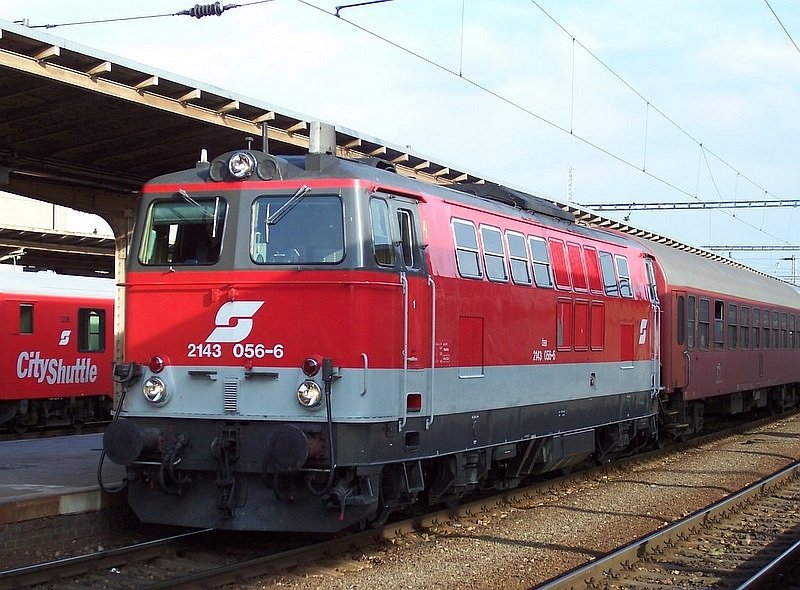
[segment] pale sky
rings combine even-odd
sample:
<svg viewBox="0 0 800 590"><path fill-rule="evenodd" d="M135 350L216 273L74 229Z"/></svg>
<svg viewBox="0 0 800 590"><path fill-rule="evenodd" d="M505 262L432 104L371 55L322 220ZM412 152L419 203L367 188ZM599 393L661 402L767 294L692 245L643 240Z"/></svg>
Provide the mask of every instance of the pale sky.
<svg viewBox="0 0 800 590"><path fill-rule="evenodd" d="M584 204L609 202L666 202L800 198L800 49L800 4L795 0L574 0L402 0L343 10L341 20L331 14L343 1L276 0L229 10L219 17L176 16L116 23L54 27L46 33L241 95L309 119L319 119L500 182L559 200ZM724 211L630 212L629 223L698 246L717 244L800 244L800 212L791 208ZM39 25L173 13L195 6L190 0L139 0L125 3L52 0L5 0L0 7L0 19ZM737 253L732 256L762 271L785 277L791 273L790 252ZM606 216L621 219L629 212L607 212Z"/></svg>

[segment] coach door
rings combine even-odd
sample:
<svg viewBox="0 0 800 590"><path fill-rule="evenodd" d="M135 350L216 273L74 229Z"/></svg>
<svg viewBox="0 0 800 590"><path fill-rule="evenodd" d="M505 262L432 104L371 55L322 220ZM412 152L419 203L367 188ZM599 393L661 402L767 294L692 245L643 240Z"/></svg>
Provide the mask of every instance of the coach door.
<svg viewBox="0 0 800 590"><path fill-rule="evenodd" d="M653 259L647 256L644 260L648 284L648 291L650 302L650 324L652 328L649 332L650 343L648 343L651 355L651 381L652 395L655 396L659 393L661 385L661 354L660 350L661 340L660 328L661 312L653 263Z"/></svg>
<svg viewBox="0 0 800 590"><path fill-rule="evenodd" d="M432 419L433 372L425 369L432 366L433 349L432 340L435 322L432 309L433 294L435 286L427 271L428 267L421 238L422 234L417 201L406 197L395 196L389 199L396 252L396 258L402 291L402 302L399 311L402 315L403 327L402 375L399 428L404 428L409 417L429 415L428 420Z"/></svg>

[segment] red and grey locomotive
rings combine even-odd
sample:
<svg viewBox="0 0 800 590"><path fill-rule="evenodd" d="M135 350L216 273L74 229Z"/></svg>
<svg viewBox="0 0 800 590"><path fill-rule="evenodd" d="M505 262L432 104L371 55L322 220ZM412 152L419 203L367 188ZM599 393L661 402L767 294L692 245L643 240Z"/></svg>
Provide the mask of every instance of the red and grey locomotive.
<svg viewBox="0 0 800 590"><path fill-rule="evenodd" d="M524 477L570 466L588 459L605 460L652 445L662 430L676 434L697 428L702 398L739 396L741 409L778 397L783 402L796 395L797 357L795 323L800 297L791 287L753 274L751 291L719 294L713 277L693 283L710 266L723 275L731 268L687 254L667 254L659 245L611 231L585 227L550 202L494 185L436 186L398 175L385 162L348 160L321 153L287 157L241 149L149 182L144 188L127 267L124 361L114 371L126 388L119 417L105 432L104 449L110 459L127 467L128 499L140 520L189 526L279 531L329 531L384 520L390 512L417 502L449 502L476 488L516 486ZM753 324L755 307L777 313L780 350L746 347L739 336L737 350L716 346L718 299L726 337L732 305L752 310L747 324L737 315L737 335ZM719 366L719 380L708 380L706 364ZM782 359L767 360L767 352L780 352ZM750 372L763 364L763 380ZM719 411L738 409L729 401ZM779 332L785 314L787 335Z"/></svg>

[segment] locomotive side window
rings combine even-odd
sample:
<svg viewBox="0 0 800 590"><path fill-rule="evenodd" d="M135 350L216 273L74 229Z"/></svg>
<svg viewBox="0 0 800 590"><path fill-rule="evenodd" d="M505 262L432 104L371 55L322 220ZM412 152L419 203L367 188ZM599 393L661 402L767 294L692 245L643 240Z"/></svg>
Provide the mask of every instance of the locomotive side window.
<svg viewBox="0 0 800 590"><path fill-rule="evenodd" d="M31 304L20 304L19 311L19 334L33 334L34 306Z"/></svg>
<svg viewBox="0 0 800 590"><path fill-rule="evenodd" d="M567 243L567 248L569 259L570 273L574 290L584 292L589 288L588 287L583 253L580 245L575 243Z"/></svg>
<svg viewBox="0 0 800 590"><path fill-rule="evenodd" d="M748 349L750 340L749 319L749 307L742 305L740 308L740 325L741 345L742 349Z"/></svg>
<svg viewBox="0 0 800 590"><path fill-rule="evenodd" d="M728 306L728 347L731 349L736 349L738 342L738 326L737 321L738 317L737 310L737 304L731 302Z"/></svg>
<svg viewBox="0 0 800 590"><path fill-rule="evenodd" d="M538 287L552 288L553 284L550 269L550 262L549 255L546 243L544 239L533 236L528 236L528 240L532 256L534 280Z"/></svg>
<svg viewBox="0 0 800 590"><path fill-rule="evenodd" d="M633 297L631 286L630 275L627 259L623 256L617 255L613 258L615 258L619 283L619 291L622 297L629 298Z"/></svg>
<svg viewBox="0 0 800 590"><path fill-rule="evenodd" d="M532 283L524 235L514 232L506 231L506 241L509 253L511 274L512 280L517 284L529 285Z"/></svg>
<svg viewBox="0 0 800 590"><path fill-rule="evenodd" d="M708 299L704 298L699 298L699 305L698 330L698 345L701 350L707 350L709 346L710 326L710 303Z"/></svg>
<svg viewBox="0 0 800 590"><path fill-rule="evenodd" d="M483 245L484 255L484 260L487 276L489 280L499 282L508 282L508 276L505 257L501 234L501 231L497 228L489 226L481 226L481 237Z"/></svg>
<svg viewBox="0 0 800 590"><path fill-rule="evenodd" d="M567 266L567 260L564 242L558 239L552 238L549 241L550 251L556 286L563 289L570 289L571 287L569 272Z"/></svg>
<svg viewBox="0 0 800 590"><path fill-rule="evenodd" d="M724 313L725 305L723 301L719 300L715 300L714 309L714 348L717 350L721 350L724 346Z"/></svg>
<svg viewBox="0 0 800 590"><path fill-rule="evenodd" d="M612 255L610 253L600 251L600 261L603 280L603 284L606 295L615 297L619 296L619 287L617 281Z"/></svg>
<svg viewBox="0 0 800 590"><path fill-rule="evenodd" d="M696 298L692 295L688 295L688 303L686 312L687 318L687 348L691 350L695 349L696 343L696 328L697 324L696 319Z"/></svg>
<svg viewBox="0 0 800 590"><path fill-rule="evenodd" d="M759 308L753 308L752 323L752 345L754 349L758 349L760 346L760 312Z"/></svg>
<svg viewBox="0 0 800 590"><path fill-rule="evenodd" d="M226 202L218 197L192 198L184 192L182 200L160 200L153 203L148 212L139 255L140 262L144 265L171 265L176 264L199 265L214 264L219 260L224 220L227 207Z"/></svg>
<svg viewBox="0 0 800 590"><path fill-rule="evenodd" d="M399 226L400 242L401 250L405 267L409 269L419 268L419 263L414 254L417 247L416 235L414 229L414 219L411 211L404 209L397 209L397 217Z"/></svg>
<svg viewBox="0 0 800 590"><path fill-rule="evenodd" d="M334 195L320 195L306 196L308 189L304 187L293 194L263 195L255 200L251 214L250 253L252 261L257 264L280 265L316 264L337 264L344 259L344 240L343 207L340 198Z"/></svg>
<svg viewBox="0 0 800 590"><path fill-rule="evenodd" d="M101 309L91 309L81 308L78 312L78 350L81 352L101 352L105 350L105 310Z"/></svg>
<svg viewBox="0 0 800 590"><path fill-rule="evenodd" d="M453 219L452 225L456 249L456 257L458 269L461 276L469 278L482 278L482 273L480 262L480 253L478 247L477 236L475 227L471 222L457 219Z"/></svg>
<svg viewBox="0 0 800 590"><path fill-rule="evenodd" d="M372 239L375 259L378 264L382 266L394 266L395 262L395 252L389 222L389 208L387 202L383 199L373 197L370 201L370 207L372 234Z"/></svg>

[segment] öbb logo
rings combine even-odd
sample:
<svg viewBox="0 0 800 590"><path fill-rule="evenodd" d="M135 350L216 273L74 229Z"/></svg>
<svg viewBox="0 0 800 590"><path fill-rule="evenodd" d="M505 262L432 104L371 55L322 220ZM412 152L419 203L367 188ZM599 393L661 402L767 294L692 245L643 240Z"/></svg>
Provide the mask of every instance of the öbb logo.
<svg viewBox="0 0 800 590"><path fill-rule="evenodd" d="M265 302L263 301L231 301L222 305L216 315L215 321L216 327L206 339L207 343L237 343L248 337L253 327L253 322L252 318Z"/></svg>

